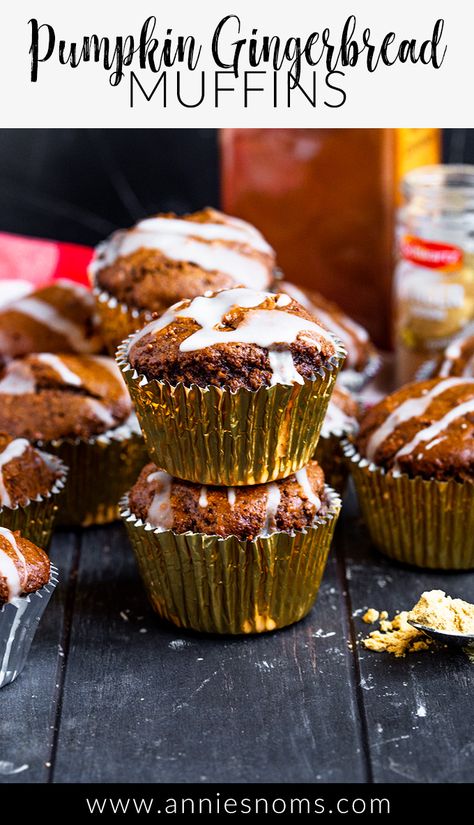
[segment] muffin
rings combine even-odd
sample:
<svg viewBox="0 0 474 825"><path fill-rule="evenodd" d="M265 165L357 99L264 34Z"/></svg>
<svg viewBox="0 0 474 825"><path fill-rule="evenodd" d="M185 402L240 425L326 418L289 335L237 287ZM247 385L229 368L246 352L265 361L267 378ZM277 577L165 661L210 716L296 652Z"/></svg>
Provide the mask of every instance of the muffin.
<svg viewBox="0 0 474 825"><path fill-rule="evenodd" d="M456 339L435 359L424 364L420 370L420 378L437 376L441 377L456 376L471 378L474 377L474 335L472 333Z"/></svg>
<svg viewBox="0 0 474 825"><path fill-rule="evenodd" d="M132 336L119 347L117 358L130 390L151 458L174 476L199 483L238 485L263 483L287 476L308 463L315 450L322 422L344 352L338 341L289 296L236 287L181 302Z"/></svg>
<svg viewBox="0 0 474 825"><path fill-rule="evenodd" d="M317 320L336 335L343 344L347 354L339 381L352 390L360 390L376 373L380 364L380 358L365 329L350 318L333 302L325 298L318 292L301 288L288 281L280 281L277 285L278 290L289 295L300 304Z"/></svg>
<svg viewBox="0 0 474 825"><path fill-rule="evenodd" d="M119 498L130 484L145 459L144 446L138 426L132 414L130 399L120 373L112 359L102 356L82 356L39 353L9 362L0 377L0 431L16 438L26 438L41 448L60 457L70 469L68 484L60 499L59 524L83 524L104 523L117 517Z"/></svg>
<svg viewBox="0 0 474 825"><path fill-rule="evenodd" d="M43 352L91 354L100 352L104 346L99 330L94 298L90 291L77 283L66 280L58 280L53 284L32 293L0 308L0 355L4 361L31 353Z"/></svg>
<svg viewBox="0 0 474 825"><path fill-rule="evenodd" d="M163 617L180 626L202 631L234 634L269 631L295 622L307 614L315 600L340 508L340 498L324 482L324 473L315 460L284 480L254 486L230 487L198 485L174 478L152 463L144 467L137 481L124 502L122 513L149 597L155 610Z"/></svg>
<svg viewBox="0 0 474 825"><path fill-rule="evenodd" d="M17 531L13 532L7 528L0 526L0 688L10 683L19 675L23 668L38 624L57 583L57 570L51 564L45 552L23 536Z"/></svg>
<svg viewBox="0 0 474 825"><path fill-rule="evenodd" d="M450 377L409 384L386 398L369 410L362 419L359 432L352 445L347 442L345 451L350 460L362 511L374 541L386 554L399 560L425 567L462 569L474 566L474 379Z"/></svg>
<svg viewBox="0 0 474 825"><path fill-rule="evenodd" d="M14 530L20 530L24 537L44 547L49 545L53 523L58 507L58 494L63 489L67 475L67 469L58 457L44 453L34 447L25 438L15 438L0 432L0 526Z"/></svg>
<svg viewBox="0 0 474 825"><path fill-rule="evenodd" d="M343 438L356 433L358 429L358 422L359 406L351 393L338 382L332 394L322 426L320 436L316 450L315 457L324 470L326 481L342 495L345 489L348 476L348 470L341 444Z"/></svg>
<svg viewBox="0 0 474 825"><path fill-rule="evenodd" d="M206 209L179 218L174 213L160 214L143 220L130 229L118 231L97 247L89 271L96 295L104 333L110 353L114 354L118 345L124 338L150 321L154 313L161 314L177 301L198 296L209 290L224 289L240 284L258 289L269 289L274 277L275 255L273 250L253 225L210 208Z"/></svg>

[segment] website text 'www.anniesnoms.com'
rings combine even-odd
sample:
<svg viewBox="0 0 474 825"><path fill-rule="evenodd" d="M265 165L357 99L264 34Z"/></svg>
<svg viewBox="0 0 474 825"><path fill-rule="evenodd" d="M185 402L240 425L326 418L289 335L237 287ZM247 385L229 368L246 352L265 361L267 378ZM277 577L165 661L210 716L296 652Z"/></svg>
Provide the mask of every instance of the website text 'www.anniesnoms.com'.
<svg viewBox="0 0 474 825"><path fill-rule="evenodd" d="M290 798L263 796L236 799L217 794L212 796L199 798L180 797L164 799L129 797L86 798L87 811L93 816L134 814L156 816L162 815L193 814L199 815L220 814L226 815L247 814L292 814L296 815L321 814L362 814L387 815L391 814L389 798L363 797L356 796L333 799L302 797Z"/></svg>

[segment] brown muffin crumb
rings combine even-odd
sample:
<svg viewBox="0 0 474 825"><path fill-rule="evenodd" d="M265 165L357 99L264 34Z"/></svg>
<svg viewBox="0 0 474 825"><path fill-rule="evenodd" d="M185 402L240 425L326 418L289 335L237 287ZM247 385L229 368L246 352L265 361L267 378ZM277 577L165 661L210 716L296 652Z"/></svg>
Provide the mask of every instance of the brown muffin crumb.
<svg viewBox="0 0 474 825"><path fill-rule="evenodd" d="M15 437L23 437L34 442L73 437L87 438L105 432L122 424L131 413L131 402L121 375L113 359L100 356L57 355L49 353L40 353L9 362L0 377L0 431Z"/></svg>
<svg viewBox="0 0 474 825"><path fill-rule="evenodd" d="M0 432L0 511L2 507L15 508L50 492L59 476L59 473L51 457L35 448L25 439L21 438L15 439L8 435Z"/></svg>
<svg viewBox="0 0 474 825"><path fill-rule="evenodd" d="M21 536L19 531L13 532L5 528L0 528L0 605L13 600L19 596L34 592L42 588L48 583L50 576L50 562L46 553L31 542Z"/></svg>
<svg viewBox="0 0 474 825"><path fill-rule="evenodd" d="M321 517L327 514L328 500L325 492L323 471L316 461L312 461L305 469L285 479L268 484L230 488L199 485L173 478L151 463L145 466L129 495L129 506L132 513L143 521L164 529L173 529L176 533L192 532L225 537L234 535L241 539L250 539L276 531L300 531L311 526L317 516Z"/></svg>
<svg viewBox="0 0 474 825"><path fill-rule="evenodd" d="M288 296L240 288L235 288L184 301L174 307L157 320L153 321L132 338L129 349L129 359L132 366L149 380L154 379L165 380L174 385L181 382L188 386L194 384L204 388L210 385L221 386L234 391L242 387L253 390L276 383L303 383L304 379L313 379L320 368L327 366L336 355L336 344L329 332L314 322L306 311Z"/></svg>

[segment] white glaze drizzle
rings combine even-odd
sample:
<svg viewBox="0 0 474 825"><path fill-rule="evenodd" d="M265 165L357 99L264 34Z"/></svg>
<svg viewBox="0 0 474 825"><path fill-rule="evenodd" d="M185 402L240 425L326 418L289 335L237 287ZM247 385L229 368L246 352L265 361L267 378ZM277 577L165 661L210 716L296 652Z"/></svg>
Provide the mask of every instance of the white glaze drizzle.
<svg viewBox="0 0 474 825"><path fill-rule="evenodd" d="M274 482L265 485L267 494L264 526L262 533L264 535L268 535L276 531L277 527L276 521L276 517L281 498L280 486Z"/></svg>
<svg viewBox="0 0 474 825"><path fill-rule="evenodd" d="M427 441L429 442L438 437L455 420L469 413L474 412L474 398L453 408L440 419L429 426L424 428L416 433L412 440L403 446L395 455L394 469L399 471L399 459L403 456L408 454L417 448L420 443Z"/></svg>
<svg viewBox="0 0 474 825"><path fill-rule="evenodd" d="M145 219L130 230L121 230L115 233L106 241L98 246L89 270L93 276L99 269L112 264L119 257L129 255L141 248L160 250L168 259L187 261L195 264L207 271L219 271L229 275L239 283L264 287L269 283L269 267L243 250L237 251L224 244L229 243L241 244L253 251L271 255L273 251L258 230L243 221L233 219L216 212L216 216L223 220L223 223L202 223L177 219L157 217Z"/></svg>
<svg viewBox="0 0 474 825"><path fill-rule="evenodd" d="M170 529L173 525L174 520L171 505L171 489L172 477L164 471L159 470L150 474L147 478L147 482L158 482L157 489L155 492L147 513L147 519L151 525L164 529Z"/></svg>
<svg viewBox="0 0 474 825"><path fill-rule="evenodd" d="M354 432L357 428L357 422L355 418L346 414L344 410L339 406L333 396L329 402L328 408L324 419L321 431L321 435L327 438L333 433L347 433Z"/></svg>
<svg viewBox="0 0 474 825"><path fill-rule="evenodd" d="M22 589L22 585L21 576L15 563L7 552L0 549L0 575L6 580L8 593L8 602L12 601L20 596ZM17 557L22 566L24 578L26 582L26 561L17 544L14 534L7 528L0 527L0 535L6 539L14 550Z"/></svg>
<svg viewBox="0 0 474 825"><path fill-rule="evenodd" d="M454 361L462 356L462 348L464 343L464 339L453 341L446 350L444 359L439 370L439 376L444 377L450 374ZM465 377L474 377L474 354L467 359L462 371L462 375Z"/></svg>
<svg viewBox="0 0 474 825"><path fill-rule="evenodd" d="M51 367L66 385L77 386L81 386L82 382L81 378L68 367L62 358L54 354L48 353L41 353L36 356L37 360Z"/></svg>
<svg viewBox="0 0 474 825"><path fill-rule="evenodd" d="M306 309L319 320L342 341L347 351L346 364L347 367L352 366L356 363L356 354L353 350L350 334L361 343L366 343L368 340L368 334L365 329L347 316L344 317L344 327L339 324L333 315L313 303L307 295L295 285L286 281L281 283L280 288L297 301Z"/></svg>
<svg viewBox="0 0 474 825"><path fill-rule="evenodd" d="M98 419L104 423L107 428L112 428L115 424L115 420L112 414L106 407L104 403L96 399L90 398L86 398L85 402L91 411Z"/></svg>
<svg viewBox="0 0 474 825"><path fill-rule="evenodd" d="M231 487L227 488L227 497L230 508L233 509L236 503L236 492L234 487Z"/></svg>
<svg viewBox="0 0 474 825"><path fill-rule="evenodd" d="M469 383L468 379L454 377L446 379L438 384L431 390L415 398L408 399L404 402L389 415L382 425L373 432L368 442L366 452L366 459L373 460L377 450L382 443L390 436L398 426L412 418L422 415L428 408L434 398L446 391L452 387Z"/></svg>
<svg viewBox="0 0 474 825"><path fill-rule="evenodd" d="M53 331L61 335L66 339L73 350L84 353L90 352L91 344L84 336L84 331L81 326L63 316L59 310L51 304L38 298L31 297L27 297L15 302L8 307L9 311L14 311L25 315L32 318L39 323Z"/></svg>
<svg viewBox="0 0 474 825"><path fill-rule="evenodd" d="M207 491L207 487L203 485L200 489L200 493L199 497L198 504L200 508L207 508L208 504Z"/></svg>
<svg viewBox="0 0 474 825"><path fill-rule="evenodd" d="M14 459L19 457L24 454L25 450L29 447L29 442L23 438L17 438L9 443L0 454L0 506L11 507L11 498L5 486L3 474L3 468L7 465Z"/></svg>
<svg viewBox="0 0 474 825"><path fill-rule="evenodd" d="M292 353L289 349L269 349L268 355L270 366L272 372L271 385L280 384L288 385L297 383L304 384L304 379L297 370L294 364Z"/></svg>
<svg viewBox="0 0 474 825"><path fill-rule="evenodd" d="M0 381L0 394L4 394L21 395L35 392L36 388L36 383L29 364L22 361L12 361L7 365L4 376Z"/></svg>
<svg viewBox="0 0 474 825"><path fill-rule="evenodd" d="M295 472L296 479L300 487L308 501L315 506L317 512L321 505L321 501L319 497L313 490L309 481L306 468L303 468Z"/></svg>

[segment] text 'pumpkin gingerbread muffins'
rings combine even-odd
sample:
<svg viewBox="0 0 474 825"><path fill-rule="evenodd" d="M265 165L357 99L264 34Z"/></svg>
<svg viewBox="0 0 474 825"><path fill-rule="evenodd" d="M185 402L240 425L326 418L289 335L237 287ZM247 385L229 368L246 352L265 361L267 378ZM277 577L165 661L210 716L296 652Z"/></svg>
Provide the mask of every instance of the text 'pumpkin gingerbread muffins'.
<svg viewBox="0 0 474 825"><path fill-rule="evenodd" d="M118 231L97 247L89 269L105 338L111 355L124 338L150 321L154 313L161 314L177 301L198 296L209 290L218 290L241 284L259 289L270 288L274 275L275 253L257 229L247 222L226 215L214 209L207 208L198 212L180 217L172 213L156 215L143 220L130 229Z"/></svg>
<svg viewBox="0 0 474 825"><path fill-rule="evenodd" d="M44 548L49 546L54 519L58 508L59 494L63 489L66 482L68 469L58 457L40 451L23 438L15 438L0 432L0 525L14 531L19 530L23 536Z"/></svg>
<svg viewBox="0 0 474 825"><path fill-rule="evenodd" d="M14 681L23 668L37 627L57 583L57 570L50 562L45 552L23 536L18 531L14 532L4 527L0 527L0 688Z"/></svg>
<svg viewBox="0 0 474 825"><path fill-rule="evenodd" d="M199 483L238 485L262 483L287 476L308 463L315 451L321 426L338 371L344 359L345 351L333 335L312 320L306 311L288 296L239 287L209 294L181 302L124 342L118 350L117 359L129 388L151 457L172 475Z"/></svg>
<svg viewBox="0 0 474 825"><path fill-rule="evenodd" d="M316 597L340 508L340 500L336 493L324 483L324 473L315 461L284 480L254 486L230 487L199 485L177 479L149 463L142 471L138 480L124 501L122 514L150 600L158 614L180 626L207 632L239 634L274 630L299 620L309 612Z"/></svg>
<svg viewBox="0 0 474 825"><path fill-rule="evenodd" d="M118 501L145 459L144 443L132 412L129 395L114 360L101 356L81 356L40 353L10 362L5 368L0 378L0 432L5 432L16 438L26 438L42 448L59 456L70 469L68 483L61 497L58 521L62 524L83 524L104 523L118 517Z"/></svg>
<svg viewBox="0 0 474 825"><path fill-rule="evenodd" d="M425 567L463 569L474 567L474 379L450 377L409 384L390 395L367 412L361 421L360 430L353 443L346 442L345 449L357 489L362 511L374 542L385 553L395 559Z"/></svg>

